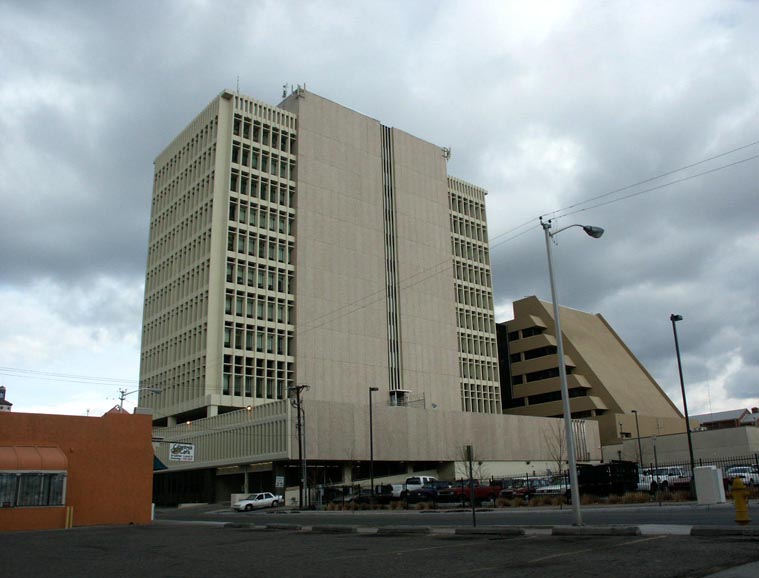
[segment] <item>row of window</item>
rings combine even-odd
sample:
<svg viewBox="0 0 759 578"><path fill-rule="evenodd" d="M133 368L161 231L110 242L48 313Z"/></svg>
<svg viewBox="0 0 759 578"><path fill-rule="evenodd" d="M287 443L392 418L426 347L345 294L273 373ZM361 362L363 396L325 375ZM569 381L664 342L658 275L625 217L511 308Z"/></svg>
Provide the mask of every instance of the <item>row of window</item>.
<svg viewBox="0 0 759 578"><path fill-rule="evenodd" d="M203 323L171 337L161 339L144 350L141 357L142 361L141 370L148 373L162 367L168 367L178 364L190 357L198 357L205 351L207 344L207 322Z"/></svg>
<svg viewBox="0 0 759 578"><path fill-rule="evenodd" d="M280 211L275 207L270 208L264 207L259 207L255 201L250 202L232 197L230 201L228 214L229 220L237 222L273 232L277 232L283 234L292 235L292 231L295 217L292 212L285 210Z"/></svg>
<svg viewBox="0 0 759 578"><path fill-rule="evenodd" d="M232 291L228 291L225 297L225 314L272 322L292 324L294 314L294 302L283 299L276 299L272 297L258 296L246 293L236 293Z"/></svg>
<svg viewBox="0 0 759 578"><path fill-rule="evenodd" d="M228 235L227 250L258 257L260 259L267 259L281 263L291 264L293 262L294 242L283 239L269 237L268 235L260 236L258 232L251 232L229 228Z"/></svg>
<svg viewBox="0 0 759 578"><path fill-rule="evenodd" d="M233 124L233 135L240 138L252 141L261 145L292 154L296 154L296 135L288 131L266 123L236 114L235 113Z"/></svg>
<svg viewBox="0 0 759 578"><path fill-rule="evenodd" d="M457 303L461 305L466 305L491 311L493 310L493 299L490 289L483 289L479 287L469 287L457 282L456 293L457 299Z"/></svg>
<svg viewBox="0 0 759 578"><path fill-rule="evenodd" d="M449 191L449 207L450 211L485 222L485 207L484 202L469 199L458 193L453 191Z"/></svg>
<svg viewBox="0 0 759 578"><path fill-rule="evenodd" d="M490 386L465 382L461 384L462 410L467 412L486 413L500 413L500 391L498 386Z"/></svg>
<svg viewBox="0 0 759 578"><path fill-rule="evenodd" d="M497 358L497 354L496 339L489 337L468 335L459 331L459 351L464 354L478 355L484 357Z"/></svg>
<svg viewBox="0 0 759 578"><path fill-rule="evenodd" d="M193 187L200 185L204 182L209 183L213 182L214 167L216 152L214 146L197 158L188 163L179 174L164 178L157 178L154 183L155 198L151 206L152 213L157 216L171 209L178 201L180 196L175 193L180 192L182 196Z"/></svg>
<svg viewBox="0 0 759 578"><path fill-rule="evenodd" d="M259 148L233 143L232 150L232 163L241 167L275 175L285 179L295 180L295 170L296 164L294 159L259 150Z"/></svg>
<svg viewBox="0 0 759 578"><path fill-rule="evenodd" d="M165 368L158 373L147 377L141 369L141 377L144 388L158 387L162 390L160 394L151 399L151 403L158 407L169 407L205 395L206 371L206 358L205 349L193 358L180 362L175 359L158 366ZM220 370L220 361L216 361L216 370Z"/></svg>
<svg viewBox="0 0 759 578"><path fill-rule="evenodd" d="M526 328L520 331L512 331L507 334L508 341L515 341L520 339L542 334L545 330L543 328L535 326L536 327L532 327Z"/></svg>
<svg viewBox="0 0 759 578"><path fill-rule="evenodd" d="M230 176L230 191L242 196L259 199L274 204L278 204L287 207L294 207L295 199L295 186L290 182L280 182L261 176L243 171L241 172L236 169L232 169Z"/></svg>
<svg viewBox="0 0 759 578"><path fill-rule="evenodd" d="M227 321L224 328L224 348L246 351L253 351L278 355L294 355L294 344L293 331L284 329L272 330L266 330L249 325Z"/></svg>
<svg viewBox="0 0 759 578"><path fill-rule="evenodd" d="M193 270L197 270L203 263L207 263L210 257L211 233L210 227L200 233L191 241L184 244L179 250L172 252L164 259L159 261L151 256L146 277L146 290L149 295L159 287L175 279L187 276ZM189 292L193 292L201 288L195 287Z"/></svg>
<svg viewBox="0 0 759 578"><path fill-rule="evenodd" d="M294 381L293 363L277 362L260 358L255 358L225 355L225 362L222 377L222 394L227 395L254 397L261 399L282 399L287 389Z"/></svg>
<svg viewBox="0 0 759 578"><path fill-rule="evenodd" d="M483 381L498 382L498 374L497 365L494 360L490 361L469 358L461 355L459 360L460 372L461 379L470 379Z"/></svg>
<svg viewBox="0 0 759 578"><path fill-rule="evenodd" d="M197 295L203 291L207 293L210 263L206 260L156 288L152 287L148 288L144 305L144 316L145 320L152 320L158 313L174 310L177 304Z"/></svg>
<svg viewBox="0 0 759 578"><path fill-rule="evenodd" d="M161 203L155 202L151 212L150 235L151 240L155 241L167 232L186 219L188 215L195 213L199 207L207 203L211 203L213 199L213 174L212 172L196 183L183 189L173 186L154 193L155 198L160 199Z"/></svg>
<svg viewBox="0 0 759 578"><path fill-rule="evenodd" d="M488 241L487 228L484 222L463 217L451 212L450 220L451 222L451 230L456 234L475 240L482 242Z"/></svg>
<svg viewBox="0 0 759 578"><path fill-rule="evenodd" d="M491 275L489 267L465 261L458 259L454 259L454 271L455 279L460 281L467 282L487 287L491 287Z"/></svg>
<svg viewBox="0 0 759 578"><path fill-rule="evenodd" d="M486 245L477 241L472 241L464 240L453 235L451 240L452 248L452 252L454 256L463 258L489 266L489 252Z"/></svg>
<svg viewBox="0 0 759 578"><path fill-rule="evenodd" d="M181 302L171 309L154 318L148 319L147 315L143 328L143 348L168 337L180 331L195 327L206 319L208 314L208 294L204 292Z"/></svg>
<svg viewBox="0 0 759 578"><path fill-rule="evenodd" d="M493 314L483 310L470 310L462 308L458 308L458 329L477 331L495 334L495 323Z"/></svg>
<svg viewBox="0 0 759 578"><path fill-rule="evenodd" d="M226 268L226 282L251 287L290 294L294 294L294 271L263 264L228 258Z"/></svg>
<svg viewBox="0 0 759 578"><path fill-rule="evenodd" d="M163 188L176 177L185 173L187 167L201 155L205 156L210 152L212 158L203 161L213 167L215 153L217 120L214 118L197 133L165 163L156 169L154 177L154 190L157 191ZM154 205L162 200L158 197L154 197Z"/></svg>
<svg viewBox="0 0 759 578"><path fill-rule="evenodd" d="M65 502L66 472L0 472L0 507L6 508L15 507L44 506L63 506Z"/></svg>
<svg viewBox="0 0 759 578"><path fill-rule="evenodd" d="M149 263L151 267L165 258L173 256L179 250L193 243L202 234L210 234L213 216L213 202L209 200L188 213L180 216L177 211L177 219L167 218L166 222L159 226L155 226L151 236L148 251Z"/></svg>

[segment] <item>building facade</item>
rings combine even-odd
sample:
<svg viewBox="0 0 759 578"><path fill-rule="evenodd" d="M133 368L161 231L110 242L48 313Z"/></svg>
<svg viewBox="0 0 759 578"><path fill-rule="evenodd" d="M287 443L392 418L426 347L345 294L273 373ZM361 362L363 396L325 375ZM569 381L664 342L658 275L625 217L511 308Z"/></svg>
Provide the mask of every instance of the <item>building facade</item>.
<svg viewBox="0 0 759 578"><path fill-rule="evenodd" d="M238 93L222 92L156 159L144 306L141 375L142 387L158 387L162 393L141 392L140 404L154 408L156 424L167 425L285 399L289 387L299 382L312 385L311 398L335 402L364 402L367 386L379 387L383 401L400 407L412 404L480 413L501 413L484 190L447 175L445 150L299 88L275 108Z"/></svg>
<svg viewBox="0 0 759 578"><path fill-rule="evenodd" d="M573 418L594 420L599 424L602 446L618 444L625 439L641 436L674 434L685 431L685 421L678 409L603 317L568 308L560 307L570 407ZM504 413L553 417L563 417L555 328L552 304L532 296L514 302L514 320L497 325Z"/></svg>
<svg viewBox="0 0 759 578"><path fill-rule="evenodd" d="M517 474L551 468L550 431L558 420L502 415L484 189L447 175L449 151L300 88L274 107L238 93L223 91L156 159L144 307L141 384L162 392L141 391L140 405L153 408L155 436L164 441L155 451L169 469L156 475L156 502L208 501L250 490L286 491L304 482L299 461L302 446L308 487L367 479L371 455L376 479L404 479L409 473L423 471L449 479L461 474L465 445L474 445L476 459L494 474ZM601 456L596 424L577 423L585 458L596 461ZM287 392L303 385L304 421L300 427ZM194 447L193 461L174 461L169 450L173 441ZM373 432L369 427L369 407L374 407Z"/></svg>
<svg viewBox="0 0 759 578"><path fill-rule="evenodd" d="M89 417L7 412L0 414L0 531L68 528L77 526L127 524L149 524L151 520L151 500L154 451L151 442L151 415L110 412L101 417Z"/></svg>

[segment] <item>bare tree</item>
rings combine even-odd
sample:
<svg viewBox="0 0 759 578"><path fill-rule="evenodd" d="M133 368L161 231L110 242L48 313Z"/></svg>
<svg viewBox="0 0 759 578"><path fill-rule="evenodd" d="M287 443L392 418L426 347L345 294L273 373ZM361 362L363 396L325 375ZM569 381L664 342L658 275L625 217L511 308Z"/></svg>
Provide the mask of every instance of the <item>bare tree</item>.
<svg viewBox="0 0 759 578"><path fill-rule="evenodd" d="M543 431L543 439L550 461L556 464L556 473L560 473L563 471L567 457L567 448L564 424L562 420L557 419L552 421L550 425Z"/></svg>
<svg viewBox="0 0 759 578"><path fill-rule="evenodd" d="M458 454L460 459L456 462L455 474L457 479L469 479L469 466L466 446L463 446L459 449ZM489 479L489 471L486 465L481 461L474 459L473 461L472 474L474 479L481 480Z"/></svg>

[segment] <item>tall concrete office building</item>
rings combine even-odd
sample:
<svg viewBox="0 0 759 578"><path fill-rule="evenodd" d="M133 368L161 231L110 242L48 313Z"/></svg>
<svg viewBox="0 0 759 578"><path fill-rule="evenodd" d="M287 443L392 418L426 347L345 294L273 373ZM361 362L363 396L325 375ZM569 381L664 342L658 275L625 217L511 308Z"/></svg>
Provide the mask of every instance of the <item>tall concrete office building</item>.
<svg viewBox="0 0 759 578"><path fill-rule="evenodd" d="M299 88L275 107L235 92L223 91L156 158L144 307L140 381L143 388L161 388L160 394L143 389L139 404L153 408L155 425L166 426L286 399L291 385L309 384L309 400L366 405L368 387L378 387L375 403L477 413L501 413L484 190L447 175L447 150Z"/></svg>

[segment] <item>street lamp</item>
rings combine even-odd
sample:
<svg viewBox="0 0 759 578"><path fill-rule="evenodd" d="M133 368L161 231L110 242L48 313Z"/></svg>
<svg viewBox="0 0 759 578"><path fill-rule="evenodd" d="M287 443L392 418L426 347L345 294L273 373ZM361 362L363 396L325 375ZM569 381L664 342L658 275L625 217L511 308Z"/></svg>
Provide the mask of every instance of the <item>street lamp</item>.
<svg viewBox="0 0 759 578"><path fill-rule="evenodd" d="M545 234L548 261L549 275L553 305L557 346L557 350L563 409L563 413L567 443L572 506L575 520L574 524L578 526L582 525L579 490L577 475L575 444L572 429L571 413L563 347L563 340L560 321L559 307L553 269L553 259L551 247L551 241L554 236L568 228L581 227L585 233L594 238L600 238L604 232L603 228L587 225L573 224L551 232L551 220L544 222L541 217L540 222Z"/></svg>
<svg viewBox="0 0 759 578"><path fill-rule="evenodd" d="M691 479L693 479L694 469L694 457L688 409L684 384L678 338L676 326L676 322L684 320L683 319L682 315L672 314L671 313L670 318L672 325L674 337L679 374L686 424L687 439L688 443L691 472Z"/></svg>
<svg viewBox="0 0 759 578"><path fill-rule="evenodd" d="M642 449L641 442L639 425L638 416L638 411L634 409L630 411L635 415L637 438L639 461L642 467L643 464L642 455Z"/></svg>
<svg viewBox="0 0 759 578"><path fill-rule="evenodd" d="M298 448L301 473L301 480L299 486L299 507L304 508L304 495L307 491L307 472L306 455L304 426L305 416L301 397L303 392L308 390L311 386L304 384L299 385L292 385L288 387L288 397L292 406L296 409L297 415L296 425L298 437Z"/></svg>
<svg viewBox="0 0 759 578"><path fill-rule="evenodd" d="M373 392L379 391L378 387L369 386L369 416L370 438L370 468L371 500L373 505L375 496L374 479L374 455L373 448L374 444L373 435L373 412L372 408Z"/></svg>
<svg viewBox="0 0 759 578"><path fill-rule="evenodd" d="M123 403L126 397L127 396L137 392L146 391L158 394L162 392L162 388L154 387L148 388L141 388L130 391L128 391L124 388L119 389L120 394L119 397L119 412L123 411Z"/></svg>

